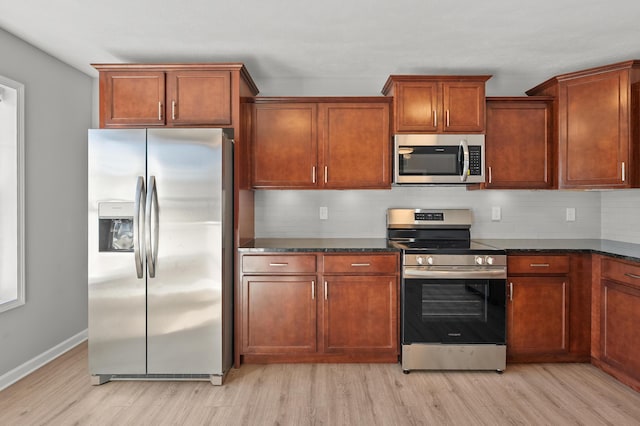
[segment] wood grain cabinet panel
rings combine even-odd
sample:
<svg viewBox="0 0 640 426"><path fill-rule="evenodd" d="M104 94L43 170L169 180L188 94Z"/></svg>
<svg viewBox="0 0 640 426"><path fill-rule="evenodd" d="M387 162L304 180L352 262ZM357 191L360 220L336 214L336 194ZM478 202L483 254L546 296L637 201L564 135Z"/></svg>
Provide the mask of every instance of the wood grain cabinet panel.
<svg viewBox="0 0 640 426"><path fill-rule="evenodd" d="M398 256L394 254L370 254L366 255L352 254L347 255L341 254L334 255L332 254L327 254L323 256L323 270L325 274L334 274L339 273L354 274L382 274L380 273L394 274L398 272Z"/></svg>
<svg viewBox="0 0 640 426"><path fill-rule="evenodd" d="M245 276L242 281L243 342L242 349L244 353L261 353L266 354L283 353L316 352L316 298L315 277L303 276Z"/></svg>
<svg viewBox="0 0 640 426"><path fill-rule="evenodd" d="M285 103L256 104L254 112L254 128L252 148L253 180L252 185L256 188L314 188L318 183L317 112L317 105L312 103Z"/></svg>
<svg viewBox="0 0 640 426"><path fill-rule="evenodd" d="M547 95L555 97L554 109L557 115L556 135L558 143L558 184L560 188L623 188L638 187L640 175L638 171L640 151L639 145L640 65L640 61L627 61L557 76L527 91L527 95Z"/></svg>
<svg viewBox="0 0 640 426"><path fill-rule="evenodd" d="M167 73L168 113L168 120L172 125L191 126L205 125L216 126L232 126L231 77L231 71L175 71Z"/></svg>
<svg viewBox="0 0 640 426"><path fill-rule="evenodd" d="M166 122L165 105L165 73L149 71L114 71L100 73L100 84L101 116L104 127L153 126L164 126Z"/></svg>
<svg viewBox="0 0 640 426"><path fill-rule="evenodd" d="M237 367L243 362L397 362L399 353L399 253L326 253L288 254L284 253L240 254L236 310L235 362Z"/></svg>
<svg viewBox="0 0 640 426"><path fill-rule="evenodd" d="M485 83L491 76L439 76L417 75L391 75L382 90L383 95L394 97L393 112L393 133L483 133L485 129Z"/></svg>
<svg viewBox="0 0 640 426"><path fill-rule="evenodd" d="M485 188L516 189L551 189L554 185L554 156L552 108L552 97L534 97L494 98L487 98L485 149L486 147L486 181Z"/></svg>
<svg viewBox="0 0 640 426"><path fill-rule="evenodd" d="M554 253L509 254L507 260L508 281L507 296L507 362L588 362L590 358L591 326L591 255L579 253Z"/></svg>
<svg viewBox="0 0 640 426"><path fill-rule="evenodd" d="M508 335L507 340L509 355L528 354L542 354L565 353L568 349L568 283L566 277L511 277L509 281L510 293L508 308Z"/></svg>
<svg viewBox="0 0 640 426"><path fill-rule="evenodd" d="M360 351L369 352L381 351L393 354L397 353L398 343L398 310L397 283L395 277L367 276L333 276L325 278L324 313L324 322L323 326L324 348L326 352L347 352L351 353Z"/></svg>
<svg viewBox="0 0 640 426"><path fill-rule="evenodd" d="M640 376L640 322L640 286L636 287L621 284L605 279L602 283L602 305L601 312L602 318L601 347L603 360L639 380Z"/></svg>
<svg viewBox="0 0 640 426"><path fill-rule="evenodd" d="M624 260L602 255L594 256L595 271L594 271L592 309L594 316L592 320L592 362L605 371L640 392L640 329L638 325L640 321L640 263Z"/></svg>
<svg viewBox="0 0 640 426"><path fill-rule="evenodd" d="M357 98L256 98L254 109L254 123L252 158L253 166L252 186L258 189L343 189L390 188L391 174L389 119L389 103L387 99Z"/></svg>
<svg viewBox="0 0 640 426"><path fill-rule="evenodd" d="M319 167L323 185L325 189L366 188L390 188L391 173L389 121L389 105L385 103L363 103L327 103L319 104L319 122L321 126L320 141L323 152L322 161Z"/></svg>

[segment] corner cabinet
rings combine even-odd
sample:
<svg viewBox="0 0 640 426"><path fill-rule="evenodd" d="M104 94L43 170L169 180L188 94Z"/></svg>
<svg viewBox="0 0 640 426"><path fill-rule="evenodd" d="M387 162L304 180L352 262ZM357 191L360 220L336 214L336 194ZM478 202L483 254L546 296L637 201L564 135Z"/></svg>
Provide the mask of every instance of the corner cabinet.
<svg viewBox="0 0 640 426"><path fill-rule="evenodd" d="M592 355L593 363L605 371L640 392L640 331L638 327L640 323L640 263L598 255L595 261L598 273L594 275L594 293L592 309L593 315Z"/></svg>
<svg viewBox="0 0 640 426"><path fill-rule="evenodd" d="M391 184L391 177L389 117L389 99L380 97L363 98L255 98L253 117L252 157L252 186L257 189L389 189Z"/></svg>
<svg viewBox="0 0 640 426"><path fill-rule="evenodd" d="M100 128L177 126L190 127L236 127L240 96L254 96L259 92L248 73L242 64L226 63L224 64L96 64L92 65L99 71L100 93Z"/></svg>
<svg viewBox="0 0 640 426"><path fill-rule="evenodd" d="M507 320L507 361L512 362L573 362L588 361L590 337L589 320L589 301L591 290L589 284L590 271L590 255L546 253L544 254L530 254L508 255Z"/></svg>
<svg viewBox="0 0 640 426"><path fill-rule="evenodd" d="M640 61L628 61L615 64L557 76L527 91L527 95L546 95L555 97L555 108L557 114L558 166L558 188L627 188L638 187L640 182L638 168L640 145L639 133L640 119Z"/></svg>
<svg viewBox="0 0 640 426"><path fill-rule="evenodd" d="M486 104L486 135L485 139L486 159L486 182L483 187L490 189L550 189L554 187L554 150L552 106L553 97L488 97Z"/></svg>
<svg viewBox="0 0 640 426"><path fill-rule="evenodd" d="M338 252L330 253L241 253L239 257L239 273L236 309L236 367L242 362L397 362L399 353L399 278L399 257L397 253Z"/></svg>
<svg viewBox="0 0 640 426"><path fill-rule="evenodd" d="M381 92L386 96L392 96L394 100L393 107L393 133L483 133L485 129L485 82L492 76L437 76L415 75L390 75Z"/></svg>

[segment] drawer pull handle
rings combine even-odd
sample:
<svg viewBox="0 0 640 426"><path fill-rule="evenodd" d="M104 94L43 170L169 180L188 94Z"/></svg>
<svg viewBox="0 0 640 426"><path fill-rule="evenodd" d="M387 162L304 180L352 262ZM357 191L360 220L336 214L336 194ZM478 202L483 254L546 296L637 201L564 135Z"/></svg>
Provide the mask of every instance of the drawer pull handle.
<svg viewBox="0 0 640 426"><path fill-rule="evenodd" d="M543 263L537 264L534 263L530 264L530 267L548 267L551 266L547 263Z"/></svg>
<svg viewBox="0 0 640 426"><path fill-rule="evenodd" d="M284 267L288 266L288 263L270 263L269 266L274 267Z"/></svg>
<svg viewBox="0 0 640 426"><path fill-rule="evenodd" d="M316 299L315 298L315 281L313 280L311 281L312 287L312 300Z"/></svg>
<svg viewBox="0 0 640 426"><path fill-rule="evenodd" d="M635 274L631 273L625 273L625 276L635 279L640 279L640 275Z"/></svg>
<svg viewBox="0 0 640 426"><path fill-rule="evenodd" d="M354 267L367 267L371 266L370 263L352 263L351 266Z"/></svg>
<svg viewBox="0 0 640 426"><path fill-rule="evenodd" d="M324 299L327 300L328 300L328 285L327 281L324 281Z"/></svg>

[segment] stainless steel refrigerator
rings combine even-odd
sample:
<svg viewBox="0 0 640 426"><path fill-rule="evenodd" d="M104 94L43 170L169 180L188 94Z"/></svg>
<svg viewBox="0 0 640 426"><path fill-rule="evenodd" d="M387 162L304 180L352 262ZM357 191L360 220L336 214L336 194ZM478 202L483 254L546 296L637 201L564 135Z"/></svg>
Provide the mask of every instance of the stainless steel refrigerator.
<svg viewBox="0 0 640 426"><path fill-rule="evenodd" d="M233 143L230 129L89 129L88 184L88 272L89 368L93 385L116 379L145 378L172 379L209 379L214 384L220 384L232 363L233 225Z"/></svg>

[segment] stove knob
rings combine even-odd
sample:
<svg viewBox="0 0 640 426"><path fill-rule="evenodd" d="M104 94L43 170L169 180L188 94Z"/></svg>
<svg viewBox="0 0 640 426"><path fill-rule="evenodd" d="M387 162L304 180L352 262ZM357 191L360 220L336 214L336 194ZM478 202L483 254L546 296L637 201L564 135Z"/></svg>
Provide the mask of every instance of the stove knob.
<svg viewBox="0 0 640 426"><path fill-rule="evenodd" d="M484 259L482 257L476 256L475 259L475 263L479 265L482 265L484 263Z"/></svg>
<svg viewBox="0 0 640 426"><path fill-rule="evenodd" d="M432 256L428 256L427 260L427 264L432 265L434 264L434 260Z"/></svg>
<svg viewBox="0 0 640 426"><path fill-rule="evenodd" d="M494 258L491 256L487 256L485 260L486 264L491 265L495 264L494 263Z"/></svg>
<svg viewBox="0 0 640 426"><path fill-rule="evenodd" d="M419 265L423 265L425 260L424 257L420 256L416 256L416 260Z"/></svg>

